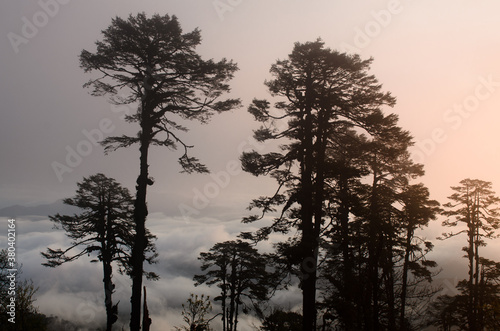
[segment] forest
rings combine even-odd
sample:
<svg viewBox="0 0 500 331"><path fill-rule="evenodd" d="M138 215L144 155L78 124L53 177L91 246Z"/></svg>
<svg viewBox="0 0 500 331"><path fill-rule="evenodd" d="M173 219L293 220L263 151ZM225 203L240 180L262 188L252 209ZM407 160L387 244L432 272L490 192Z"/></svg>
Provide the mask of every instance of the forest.
<svg viewBox="0 0 500 331"><path fill-rule="evenodd" d="M241 324L242 315L250 315L260 322L256 330L399 330L500 330L500 263L483 257L481 249L498 236L500 201L488 180L467 178L451 186L448 201L431 200L429 190L421 181L425 166L414 161L410 150L414 143L411 133L398 125L398 116L390 111L396 104L396 98L369 72L373 60L331 49L321 39L292 45L290 54L270 65L271 79L264 81L270 99L254 99L248 106L232 96L230 82L238 68L234 60L204 60L195 49L201 42L201 30L183 32L176 16L138 13L125 18L115 17L95 45L95 50L82 50L79 59L81 68L90 78L84 86L93 96L106 98L113 105L132 105L136 111L125 118L138 134L105 137L101 142L105 153L138 147L140 155L134 194L108 175L100 173L83 178L79 183L74 196L63 199L65 204L78 208L79 213L50 215L50 220L73 241L70 247L51 246L41 253L46 267L53 268L90 255L103 269L103 308L106 312L106 323L101 330L117 330L118 311L129 303L114 301L113 272L128 276L131 282L129 327L131 331L150 330L155 322L148 313L148 297L153 296L144 285L144 279L162 282L156 273L147 270L162 253L155 246L156 235L148 227L148 189L162 173L150 174L149 167L154 145L177 157L181 171L188 174L210 172L203 162L190 154L193 146L183 139L191 121L208 124L213 116L244 107L255 119L254 138L257 144L268 144L274 151L245 150L240 156L242 170L260 179L274 179L274 194L258 196L248 203L248 214L241 215L242 223L254 225L257 230L242 232L231 240L217 243L199 255L200 271L193 275L193 286L217 287L217 297L192 294L182 308L183 325L176 326L175 330L246 330ZM429 257L435 244L419 234L423 228L441 219L444 232L438 240L460 237L464 248L455 255L467 261L467 278L458 282L455 295L440 295L442 288L433 280L443 269ZM47 330L48 319L32 308L36 286L26 281L18 286L20 329ZM0 255L1 331L7 326L8 251L3 250ZM276 293L284 293L297 287L302 295L300 309L291 310L269 304Z"/></svg>

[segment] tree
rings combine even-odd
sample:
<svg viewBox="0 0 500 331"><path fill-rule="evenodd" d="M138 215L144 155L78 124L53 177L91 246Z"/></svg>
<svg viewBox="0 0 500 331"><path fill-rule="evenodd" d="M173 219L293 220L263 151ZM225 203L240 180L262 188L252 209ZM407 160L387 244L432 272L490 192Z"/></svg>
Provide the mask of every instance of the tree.
<svg viewBox="0 0 500 331"><path fill-rule="evenodd" d="M105 303L107 318L107 330L111 330L113 324L118 319L118 304L113 305L112 296L114 289L112 278L112 263L117 261L120 272L130 274L130 256L133 239L134 229L132 219L132 210L133 200L128 190L120 185L113 179L101 174L97 174L88 177L79 182L75 197L63 199L65 204L80 208L83 212L73 215L53 215L50 219L65 230L67 236L73 240L70 246L64 250L48 248L46 252L40 253L48 261L42 264L48 267L56 267L64 263L74 261L82 256L97 253L97 260L92 260L92 262L100 261L103 266ZM150 254L147 259L148 262L153 262L156 255L154 246L151 241L153 237L148 233L148 241L147 250ZM153 272L146 275L151 278L158 278Z"/></svg>
<svg viewBox="0 0 500 331"><path fill-rule="evenodd" d="M229 241L215 244L210 250L210 252L201 252L199 259L202 261L201 270L206 273L194 276L196 286L203 284L212 285L217 285L221 290L221 295L213 299L221 302L222 310L223 331L237 331L238 315L241 309L246 314L251 308L259 309L257 303L267 299L268 279L269 275L266 269L266 260L259 252L248 243L240 240L235 241Z"/></svg>
<svg viewBox="0 0 500 331"><path fill-rule="evenodd" d="M500 226L500 215L497 205L500 201L492 189L492 183L476 179L465 179L460 182L460 186L451 187L455 192L448 199L453 200L443 206L447 209L442 213L449 218L443 222L443 226L451 227L455 227L462 223L465 225L465 228L457 232L453 232L443 233L443 239L447 239L465 233L467 236L467 245L463 249L466 253L468 261L468 273L467 288L462 291L466 293L467 303L467 323L470 330L481 330L483 325L484 306L481 302L480 288L481 280L481 257L479 254L479 247L486 246L485 239L491 239L496 237L495 232Z"/></svg>
<svg viewBox="0 0 500 331"><path fill-rule="evenodd" d="M399 217L400 212L396 207L400 193L408 187L411 180L423 175L423 165L412 162L408 149L413 144L411 135L396 125L398 118L394 115L388 115L384 120L372 139L365 142L362 157L368 171L365 179L367 184L362 185L360 192L363 203L359 204L360 208L354 213L363 220L362 230L366 239L367 256L365 272L366 276L366 293L362 296L365 300L362 305L365 328L378 330L383 321L389 329L395 329L397 311L396 307L395 270L396 263L400 257L401 235L402 230L400 226ZM385 314L381 313L384 308Z"/></svg>
<svg viewBox="0 0 500 331"><path fill-rule="evenodd" d="M358 273L356 269L361 264L356 262L366 253L361 253L361 247L365 245L366 238L361 231L361 218L354 217L360 209L359 205L364 203L362 197L363 185L360 179L369 174L368 168L363 160L364 150L367 142L365 137L358 135L355 131L346 128L344 133L337 131L335 137L332 137L332 145L327 154L329 158L329 174L326 180L327 188L326 194L328 199L325 203L325 218L330 219L331 225L325 231L323 242L326 257L324 263L324 267L321 276L328 282L323 292L323 306L329 311L334 312L337 318L345 330L354 330L357 321L360 321L360 298L364 297L362 284L367 284L356 279Z"/></svg>
<svg viewBox="0 0 500 331"><path fill-rule="evenodd" d="M48 320L46 316L40 313L34 303L36 300L34 296L39 289L35 286L32 280L26 280L20 281L16 278L22 273L22 266L12 266L8 259L8 251L4 249L0 251L0 331L29 330L38 330L42 331L47 330ZM11 310L7 307L11 302L11 297L15 297L15 317L7 313ZM15 274L8 270L15 269ZM14 283L11 276L16 277ZM11 287L15 282L15 290Z"/></svg>
<svg viewBox="0 0 500 331"><path fill-rule="evenodd" d="M429 312L431 315L431 320L429 324L440 328L438 330L447 331L454 330L454 327L459 327L460 330L467 330L466 326L467 324L466 300L463 295L450 296L448 295L444 295L437 297L430 307Z"/></svg>
<svg viewBox="0 0 500 331"><path fill-rule="evenodd" d="M481 266L478 294L478 302L480 307L478 319L478 326L487 330L500 329L500 263L487 259L481 258L480 264Z"/></svg>
<svg viewBox="0 0 500 331"><path fill-rule="evenodd" d="M46 329L46 325L45 316L39 313L37 307L33 304L36 300L34 296L38 290L38 287L35 287L32 280L25 280L17 285L16 294L16 311L18 315L16 318L16 324L20 325L19 330L31 330L35 329L40 330Z"/></svg>
<svg viewBox="0 0 500 331"><path fill-rule="evenodd" d="M380 108L385 105L392 106L396 100L388 93L384 93L375 77L367 74L371 60L362 60L356 55L342 54L324 47L324 43L320 40L303 44L297 43L287 60L277 61L270 69L274 78L266 83L272 95L282 99L275 104L274 111L267 100L254 100L248 111L253 114L256 120L265 124L255 132L255 138L259 141L282 139L288 140L288 144L281 146L281 152L274 152L262 155L254 151L242 154L242 162L244 170L255 175L270 175L278 181L278 188L274 196L255 199L250 206L262 209L263 214L249 217L243 221L252 222L261 218L264 213L277 212L277 207L281 205L281 211L275 219L272 225L261 229L255 234L243 234L244 238L264 241L272 231L286 233L293 227L299 229L301 235L299 242L301 286L303 295L303 330L314 330L316 323L316 288L319 245L324 223L323 215L326 196L325 182L329 172L327 153L334 143L337 134L343 134L349 129L357 128L373 134L386 122L395 120L395 116L385 117ZM288 126L280 130L276 124L282 120L288 120Z"/></svg>
<svg viewBox="0 0 500 331"><path fill-rule="evenodd" d="M178 331L210 331L209 325L210 321L215 317L207 320L206 315L211 313L212 307L209 296L206 297L202 294L199 298L198 295L191 294L189 299L187 301L187 306L184 304L182 304L183 309L182 313L183 319L188 326L176 327L174 328Z"/></svg>
<svg viewBox="0 0 500 331"><path fill-rule="evenodd" d="M80 56L80 63L85 72L96 72L103 75L90 81L85 85L93 88L93 96L111 95L111 103L118 105L131 104L137 105L137 111L127 116L126 121L138 124L139 131L137 136L108 137L102 142L108 151L138 143L140 152L140 170L137 180L134 213L135 231L136 235L131 260L133 280L131 302L131 330L138 331L140 327L141 294L144 253L146 246L146 228L145 224L148 212L146 202L147 186L154 184L148 173L148 158L150 146L157 145L175 149L179 146L183 149L179 162L184 172L208 172L207 168L195 158L188 155L188 149L192 147L186 143L180 134L188 130L178 120L197 120L205 124L213 114L229 110L239 105L239 100L231 99L218 101L219 97L230 90L227 84L237 69L236 65L225 59L218 62L211 60L204 60L196 53L195 48L201 42L200 31L196 29L188 33L183 33L177 18L173 16L156 14L149 18L142 12L134 16L130 15L127 20L116 17L107 29L103 31L103 40L96 42L97 50L94 54L84 49Z"/></svg>
<svg viewBox="0 0 500 331"><path fill-rule="evenodd" d="M8 269L12 269L9 265L8 256L8 252L6 249L2 249L1 251L0 249L0 297L5 299L8 295L8 291L10 280L8 276L11 274L8 271Z"/></svg>
<svg viewBox="0 0 500 331"><path fill-rule="evenodd" d="M404 312L402 301L408 304L407 295L411 290L412 316L416 310L416 306L420 305L432 295L431 285L422 285L422 281L430 281L433 274L429 269L435 266L435 262L425 259L425 255L431 250L432 244L417 237L414 230L425 225L436 215L438 203L428 199L429 192L422 184L410 185L411 181L423 174L422 166L412 163L408 149L412 144L410 134L397 126L397 117L389 114L369 137L358 133L348 127L344 132L337 130L327 153L328 172L326 179L324 221L328 226L323 230L322 241L325 258L321 261L322 269L319 276L325 279L321 307L336 318L336 322L345 330L370 330L384 328L395 330L398 326L398 313ZM408 323L405 317L399 319L399 329Z"/></svg>
<svg viewBox="0 0 500 331"><path fill-rule="evenodd" d="M302 316L296 312L288 311L284 311L279 309L275 309L270 315L266 316L260 329L260 330L265 331L298 331L302 330Z"/></svg>
<svg viewBox="0 0 500 331"><path fill-rule="evenodd" d="M432 273L428 268L437 266L436 262L425 259L425 255L432 249L433 245L429 242L416 236L416 229L427 226L430 220L435 220L437 215L441 210L437 201L429 199L429 190L422 184L416 185L411 185L400 193L399 200L402 205L400 216L400 223L403 231L402 246L402 252L404 255L402 271L399 320L400 330L404 331L408 329L409 320L407 310L411 306L409 302L409 290L412 285L410 276L413 276L415 285L421 285L419 280L424 279L431 283L432 279ZM418 298L421 299L423 292L421 288ZM433 291L428 291L427 296L433 295ZM418 310L414 308L410 311L417 312Z"/></svg>

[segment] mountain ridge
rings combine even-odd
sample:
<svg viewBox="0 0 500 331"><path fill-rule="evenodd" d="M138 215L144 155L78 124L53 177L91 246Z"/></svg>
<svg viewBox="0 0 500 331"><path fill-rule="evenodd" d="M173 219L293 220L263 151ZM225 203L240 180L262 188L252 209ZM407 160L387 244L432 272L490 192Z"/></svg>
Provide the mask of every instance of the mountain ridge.
<svg viewBox="0 0 500 331"><path fill-rule="evenodd" d="M58 213L63 214L72 214L76 213L79 209L73 206L67 205L63 203L63 200L58 200L52 203L39 205L30 207L17 204L15 205L5 207L0 209L0 217L11 217L13 218L21 216L45 216L54 215Z"/></svg>

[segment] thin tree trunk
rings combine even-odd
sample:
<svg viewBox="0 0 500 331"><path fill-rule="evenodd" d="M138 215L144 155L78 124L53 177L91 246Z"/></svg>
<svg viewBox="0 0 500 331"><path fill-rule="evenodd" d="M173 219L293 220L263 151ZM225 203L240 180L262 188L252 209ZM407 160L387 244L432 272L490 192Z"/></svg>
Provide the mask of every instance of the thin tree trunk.
<svg viewBox="0 0 500 331"><path fill-rule="evenodd" d="M111 278L112 270L110 263L103 261L103 265L104 279L103 277L105 296L105 305L107 318L106 329L108 331L112 331L112 326L116 320L114 315L113 308L112 295L114 288Z"/></svg>
<svg viewBox="0 0 500 331"><path fill-rule="evenodd" d="M475 330L474 301L474 284L473 286L474 276L474 229L471 223L469 230L469 243L468 252L469 266L468 295L468 303L467 308L468 318L468 322L470 330Z"/></svg>
<svg viewBox="0 0 500 331"><path fill-rule="evenodd" d="M353 294L354 289L353 284L353 265L349 248L349 215L347 178L345 174L341 174L339 182L340 188L340 196L341 204L339 208L341 231L341 247L343 262L343 286L341 290L345 312L343 319L344 326L346 331L350 331L354 329L354 322L355 316Z"/></svg>
<svg viewBox="0 0 500 331"><path fill-rule="evenodd" d="M226 288L227 286L225 277L225 275L222 281L223 281L222 298L221 297L222 313L223 331L227 331L226 320L227 313L226 310L226 306L227 290ZM224 275L226 274L226 271L224 269Z"/></svg>
<svg viewBox="0 0 500 331"><path fill-rule="evenodd" d="M474 290L473 286L474 276L474 244L475 228L472 214L470 196L469 187L467 187L467 213L466 217L468 229L468 246L467 253L469 268L468 275L469 273L468 286L467 311L467 317L468 325L470 330L475 330L474 302L474 295L473 297Z"/></svg>
<svg viewBox="0 0 500 331"><path fill-rule="evenodd" d="M413 230L411 225L409 224L407 228L406 242L402 279L401 297L400 318L400 331L406 331L405 313L407 290L409 264L411 249L411 243L413 236Z"/></svg>
<svg viewBox="0 0 500 331"><path fill-rule="evenodd" d="M368 280L367 284L368 286L367 307L366 322L365 326L366 330L379 330L379 307L378 303L379 297L379 277L378 275L379 261L382 242L382 237L379 233L380 229L380 224L378 212L377 191L378 180L377 178L378 174L375 168L373 171L373 179L370 203L370 214L368 236Z"/></svg>
<svg viewBox="0 0 500 331"><path fill-rule="evenodd" d="M240 296L239 293L236 297L235 307L234 324L234 331L237 331L238 318L239 304L240 300Z"/></svg>
<svg viewBox="0 0 500 331"><path fill-rule="evenodd" d="M485 290L485 280L484 265L482 265L481 270L481 277L479 285L479 297L478 299L479 307L481 307L479 311L478 320L478 326L479 330L483 330L485 322L484 321L484 316L485 316L483 307L484 307L486 303L485 296L486 295Z"/></svg>
<svg viewBox="0 0 500 331"><path fill-rule="evenodd" d="M381 279L379 275L380 258L383 247L383 234L378 233L375 237L376 237L376 246L375 253L373 257L374 260L372 272L372 281L373 285L372 290L373 310L372 312L373 330L376 331L380 330L380 306L379 302L380 298L380 287Z"/></svg>
<svg viewBox="0 0 500 331"><path fill-rule="evenodd" d="M101 212L102 234L101 249L103 268L103 277L105 296L105 306L107 319L106 326L107 331L112 331L112 325L117 321L117 312L115 315L115 310L113 306L112 295L114 291L114 285L112 282L112 251L113 247L112 243L114 234L112 226L113 218L111 207L106 205ZM108 196L104 199L110 200L110 197ZM102 201L103 205L104 201Z"/></svg>
<svg viewBox="0 0 500 331"><path fill-rule="evenodd" d="M386 257L384 260L385 277L386 281L386 287L385 291L387 296L388 323L388 331L396 331L396 310L395 306L394 281L394 272L392 256L393 254L393 245L392 238L388 238L387 250Z"/></svg>
<svg viewBox="0 0 500 331"><path fill-rule="evenodd" d="M228 330L231 331L235 331L235 310L237 309L236 298L237 286L236 288L237 280L237 274L236 276L237 270L237 260L236 251L235 253L234 251L233 256L231 263L231 268L230 291L230 303L229 322L229 326Z"/></svg>
<svg viewBox="0 0 500 331"><path fill-rule="evenodd" d="M478 211L479 205L479 197L476 195L473 207L473 221L475 225L475 231L474 235L475 239L474 246L475 249L474 254L475 261L474 282L474 315L475 327L479 330L481 330L479 322L479 318L480 312L478 311L482 308L479 305L479 275L480 271L479 248L479 209Z"/></svg>

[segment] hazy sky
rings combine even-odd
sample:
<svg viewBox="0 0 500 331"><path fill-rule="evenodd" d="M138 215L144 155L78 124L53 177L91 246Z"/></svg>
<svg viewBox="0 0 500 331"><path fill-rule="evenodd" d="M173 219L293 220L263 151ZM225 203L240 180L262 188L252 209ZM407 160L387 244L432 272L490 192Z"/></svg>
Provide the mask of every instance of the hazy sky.
<svg viewBox="0 0 500 331"><path fill-rule="evenodd" d="M431 197L443 203L451 192L449 187L468 177L492 181L495 189L500 193L500 159L497 152L500 96L500 26L498 1L405 0L375 1L223 0L99 1L38 0L0 2L0 153L0 208L16 204L31 206L51 202L74 195L76 183L86 176L102 172L132 189L138 172L138 148L134 147L105 156L101 147L93 145L91 137L99 137L97 131L113 135L137 131L120 119L124 109L113 108L104 98L93 98L82 86L90 77L79 68L78 56L82 49L94 50L94 43L115 16L125 17L140 12L177 15L185 32L200 27L203 41L198 51L206 58L229 58L237 62L240 69L232 82L232 96L241 98L244 107L217 117L208 125L189 124L191 131L184 137L196 147L191 153L203 160L216 176L178 174L177 153L155 148L152 153L150 172L157 182L149 191L149 207L153 215L149 224L160 234L158 246L162 248L163 283L154 286L162 288L171 305L176 288L179 302L184 301L192 290L191 274L200 250L207 250L217 241L229 239L240 230L239 219L246 214L245 208L251 198L272 192L272 182L242 173L238 167L238 156L253 145L252 130L258 126L245 111L253 97L269 98L263 83L269 77L269 67L278 59L283 59L291 52L294 42L314 41L320 36L329 48L361 54L362 58L374 57L371 73L397 98L396 107L385 111L399 114L401 126L411 132L416 142L413 152L415 160L425 164L426 176L421 179L430 189ZM70 300L71 290L79 287L78 265L64 267L65 272L43 269L38 252L48 245L55 245L63 240L63 235L54 231L47 220L34 222L20 219L22 234L38 239L23 244L21 235L18 245L24 259L25 276L37 275L44 297L39 301L42 312L71 316L49 300L58 296ZM450 244L436 243L441 255L461 256ZM100 269L96 267L97 281L84 287L90 292L100 293ZM187 207L194 207L197 212L187 223L180 213ZM57 175L53 167L55 163L69 166L71 171ZM428 233L431 237L443 230L436 226ZM121 303L123 309L128 309L127 293ZM5 236L0 235L0 247L5 245ZM82 153L77 157L68 155L78 150Z"/></svg>

